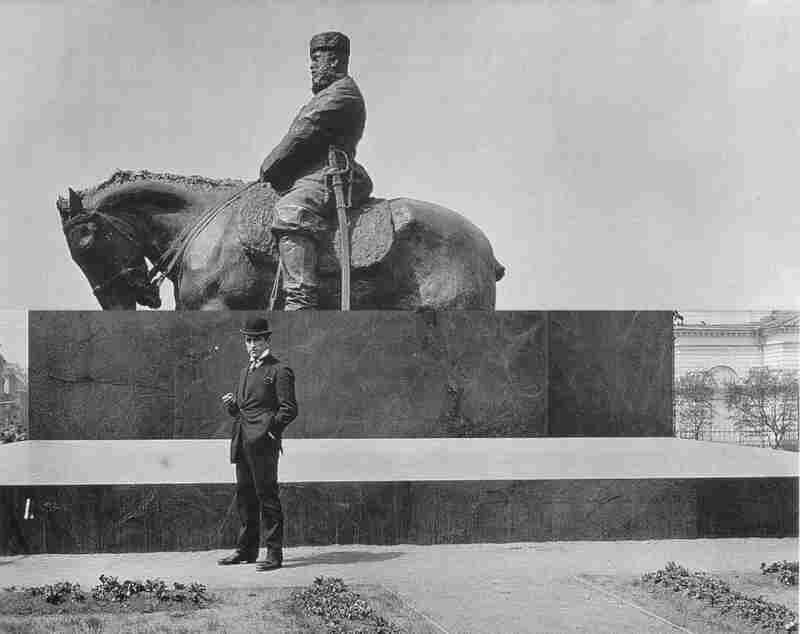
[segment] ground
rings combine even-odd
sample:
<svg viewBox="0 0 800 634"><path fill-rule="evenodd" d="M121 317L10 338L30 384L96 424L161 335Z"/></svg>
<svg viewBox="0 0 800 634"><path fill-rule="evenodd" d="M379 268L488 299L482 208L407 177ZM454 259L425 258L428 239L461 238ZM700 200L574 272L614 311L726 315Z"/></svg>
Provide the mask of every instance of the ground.
<svg viewBox="0 0 800 634"><path fill-rule="evenodd" d="M71 634L102 632L110 634L134 632L144 634L173 634L193 632L224 632L232 634L249 634L253 632L320 633L328 631L321 621L298 612L292 601L293 588L264 588L253 590L227 588L214 590L210 605L197 609L180 606L148 611L120 609L101 611L65 608L40 616L4 614L4 601L0 593L0 632L19 634L50 634L54 632L65 632ZM359 593L384 619L397 625L400 631L415 634L429 634L436 631L424 618L386 589L378 586L353 586L353 590Z"/></svg>
<svg viewBox="0 0 800 634"><path fill-rule="evenodd" d="M260 574L251 566L218 567L215 560L226 553L220 551L75 555L48 555L0 558L0 586L45 584L58 580L76 581L89 589L103 573L130 579L156 577L170 581L199 581L228 602L214 612L202 610L181 616L158 613L145 617L154 619L152 624L130 615L133 630L142 632L237 631L237 605L245 605L252 625L269 620L269 631L314 632L289 614L269 611L294 589L307 586L320 575L340 577L351 587L367 588L371 600L391 613L392 605L410 620L411 632L531 632L654 633L676 631L675 613L660 612L638 595L635 582L643 573L658 570L671 560L689 568L725 576L742 587L764 592L766 580L760 578L760 563L797 558L798 539L739 539L489 544L301 547L286 549L285 569ZM43 623L41 629L10 629L17 632L54 631ZM157 623L168 624L172 629L147 629ZM778 598L786 590L770 587ZM110 631L96 628L77 631Z"/></svg>
<svg viewBox="0 0 800 634"><path fill-rule="evenodd" d="M617 575L584 575L579 577L591 587L599 588L608 592L619 600L628 602L695 634L760 633L767 631L760 626L721 612L696 600L668 590L654 591L642 582L641 576ZM781 585L774 576L762 575L757 569L733 572L719 573L713 575L730 585L732 589L754 598L760 597L765 600L783 605L798 613L798 587Z"/></svg>

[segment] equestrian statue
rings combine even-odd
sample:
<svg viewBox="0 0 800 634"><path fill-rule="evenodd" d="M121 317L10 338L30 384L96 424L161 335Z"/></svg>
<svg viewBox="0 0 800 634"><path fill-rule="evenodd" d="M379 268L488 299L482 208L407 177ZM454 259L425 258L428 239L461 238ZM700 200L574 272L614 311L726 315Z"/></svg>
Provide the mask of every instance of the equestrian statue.
<svg viewBox="0 0 800 634"><path fill-rule="evenodd" d="M348 72L350 41L338 31L315 34L310 43L312 98L300 110L283 139L262 162L258 180L251 183L139 171L119 171L95 187L70 193L56 201L70 253L89 281L102 309L135 309L137 305L160 307L159 285L165 278L173 281L176 309L296 309L318 308L401 309L494 309L496 284L505 271L495 259L488 240L478 228L457 213L435 204L403 198L386 200L372 197L372 180L355 158L366 120L364 98Z"/></svg>

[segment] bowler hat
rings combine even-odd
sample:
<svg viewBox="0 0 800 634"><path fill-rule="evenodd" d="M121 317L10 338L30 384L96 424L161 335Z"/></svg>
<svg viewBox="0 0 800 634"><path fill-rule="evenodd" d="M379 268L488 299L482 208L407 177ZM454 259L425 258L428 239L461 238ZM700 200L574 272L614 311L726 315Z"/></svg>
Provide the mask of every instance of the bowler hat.
<svg viewBox="0 0 800 634"><path fill-rule="evenodd" d="M243 334L249 336L267 336L271 334L271 330L269 328L269 324L267 319L262 317L258 317L254 318L251 318L246 321L244 327L239 331Z"/></svg>
<svg viewBox="0 0 800 634"><path fill-rule="evenodd" d="M350 42L348 37L342 33L333 31L320 33L313 36L310 41L310 54L316 50L321 49L337 51L349 56L350 50Z"/></svg>

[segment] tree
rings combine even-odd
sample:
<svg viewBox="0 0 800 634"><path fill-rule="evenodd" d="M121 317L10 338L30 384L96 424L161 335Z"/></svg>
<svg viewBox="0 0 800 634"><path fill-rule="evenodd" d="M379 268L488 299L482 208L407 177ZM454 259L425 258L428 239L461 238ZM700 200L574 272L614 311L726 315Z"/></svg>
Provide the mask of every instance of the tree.
<svg viewBox="0 0 800 634"><path fill-rule="evenodd" d="M22 410L19 404L15 401L4 401L0 403L0 444L24 440L27 439L21 414Z"/></svg>
<svg viewBox="0 0 800 634"><path fill-rule="evenodd" d="M675 381L674 392L676 420L678 426L678 435L683 438L702 439L706 429L710 429L713 419L714 409L713 405L714 387L714 381L710 371L689 371Z"/></svg>
<svg viewBox="0 0 800 634"><path fill-rule="evenodd" d="M771 448L780 448L787 433L798 428L798 376L796 372L774 369L767 367L751 368L746 379L730 385L726 393L726 403L731 413L731 418L738 429L769 437Z"/></svg>

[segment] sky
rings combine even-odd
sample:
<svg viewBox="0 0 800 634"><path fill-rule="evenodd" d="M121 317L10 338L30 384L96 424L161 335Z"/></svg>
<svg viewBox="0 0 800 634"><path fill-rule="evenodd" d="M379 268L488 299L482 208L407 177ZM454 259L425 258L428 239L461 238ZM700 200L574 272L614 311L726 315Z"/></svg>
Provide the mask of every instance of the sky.
<svg viewBox="0 0 800 634"><path fill-rule="evenodd" d="M71 261L55 207L57 195L97 184L119 168L254 180L263 157L280 140L297 110L310 97L307 40L319 30L342 30L352 38L351 70L365 97L369 115L358 159L372 175L377 196L417 198L441 204L466 216L486 233L508 274L497 286L497 309L763 309L800 307L800 217L797 212L797 167L800 163L800 6L789 2L548 2L306 2L270 1L223 3L202 0L198 2L1 3L0 52L3 56L0 120L5 127L0 159L5 207L0 222L0 309L99 309L78 267Z"/></svg>
<svg viewBox="0 0 800 634"><path fill-rule="evenodd" d="M6 310L0 309L0 353L6 361L18 364L25 368L28 368L28 341L27 312L23 310Z"/></svg>

